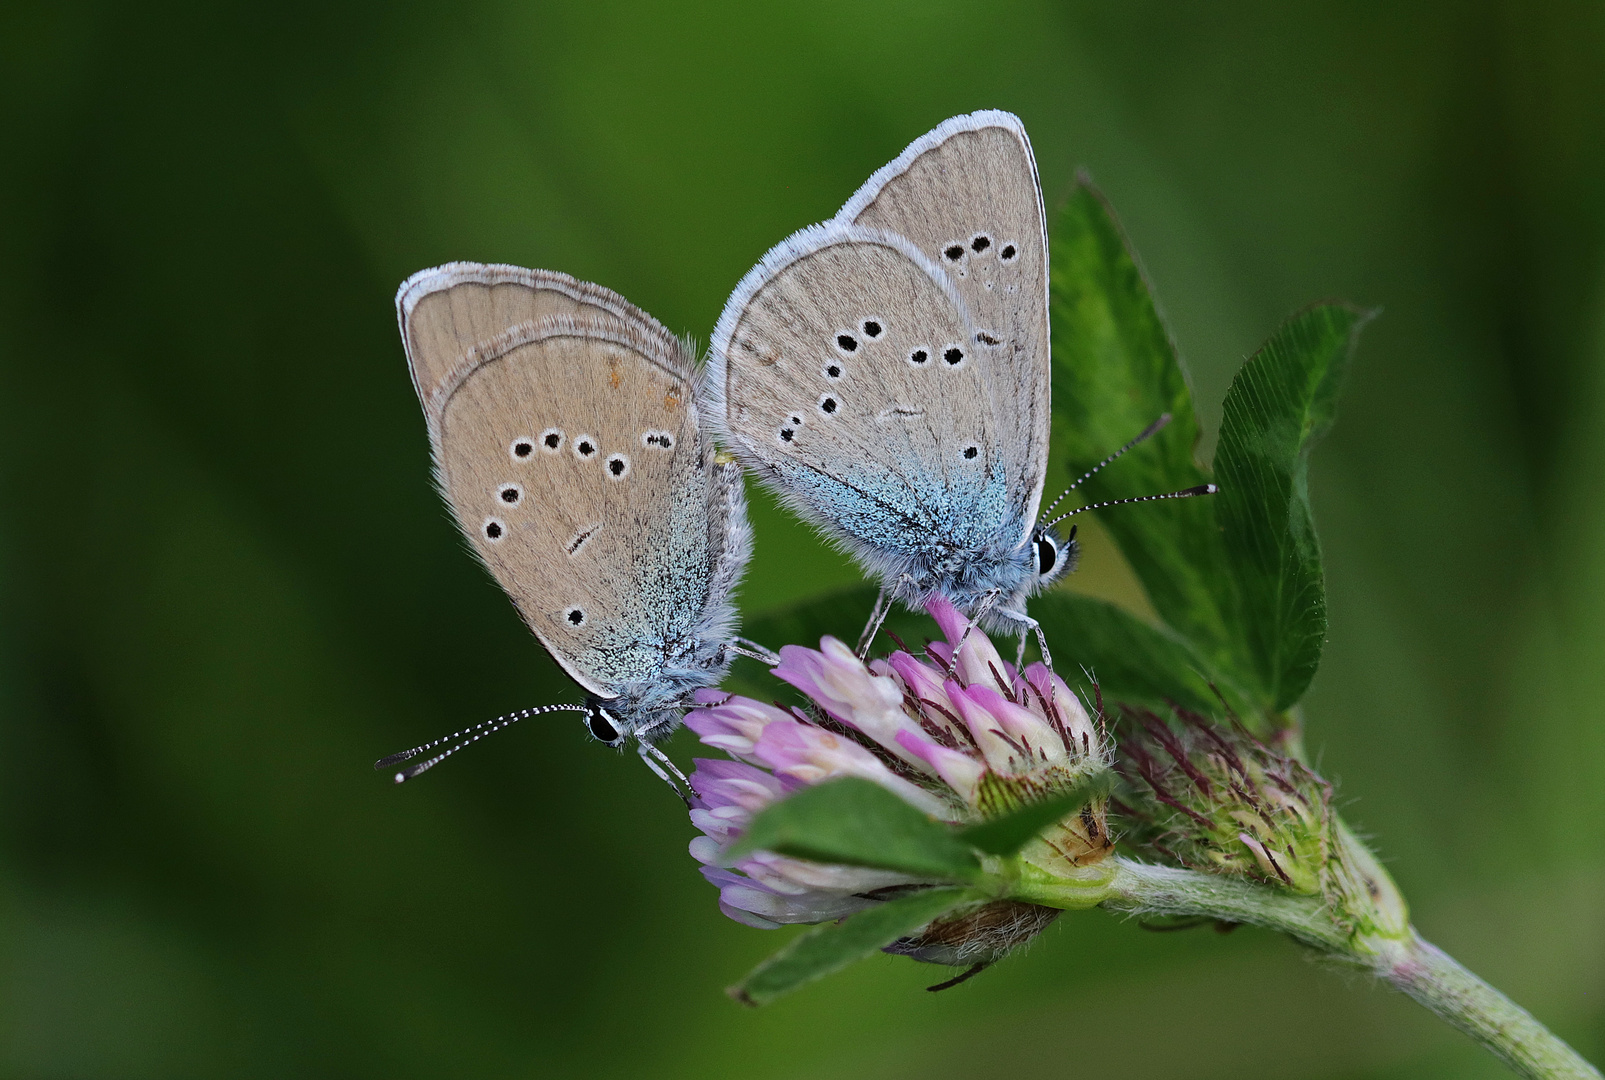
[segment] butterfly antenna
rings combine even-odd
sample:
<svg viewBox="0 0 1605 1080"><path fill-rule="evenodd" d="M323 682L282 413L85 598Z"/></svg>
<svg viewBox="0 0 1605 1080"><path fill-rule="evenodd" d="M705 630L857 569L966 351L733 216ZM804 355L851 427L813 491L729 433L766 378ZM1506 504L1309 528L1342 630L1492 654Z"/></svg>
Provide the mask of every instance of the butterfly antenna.
<svg viewBox="0 0 1605 1080"><path fill-rule="evenodd" d="M1151 501L1185 498L1216 494L1219 490L1218 486L1211 482L1175 492L1116 500L1083 506L1051 520L1044 526L1049 528L1066 519L1085 512L1121 505Z"/></svg>
<svg viewBox="0 0 1605 1080"><path fill-rule="evenodd" d="M1105 467L1164 428L1171 420L1171 414L1163 413L1156 420L1129 442L1099 463L1069 486L1045 509L1040 513L1039 517L1047 517L1068 494Z"/></svg>
<svg viewBox="0 0 1605 1080"><path fill-rule="evenodd" d="M402 783L421 774L465 747L522 719L556 711L586 711L586 705L560 704L520 710L478 724L405 751L387 756L375 762L375 770L383 769L426 753L446 743L455 742L450 748L420 763L397 772L393 778L395 783Z"/></svg>

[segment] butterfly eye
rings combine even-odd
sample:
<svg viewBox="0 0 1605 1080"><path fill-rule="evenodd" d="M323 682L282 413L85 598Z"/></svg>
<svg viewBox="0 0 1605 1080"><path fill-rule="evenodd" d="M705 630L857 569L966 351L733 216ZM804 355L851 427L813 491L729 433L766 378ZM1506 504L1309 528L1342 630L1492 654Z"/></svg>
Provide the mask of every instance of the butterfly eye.
<svg viewBox="0 0 1605 1080"><path fill-rule="evenodd" d="M624 740L624 734L612 716L604 708L592 707L586 711L585 720L588 732L596 739L610 746L616 746Z"/></svg>
<svg viewBox="0 0 1605 1080"><path fill-rule="evenodd" d="M1038 537L1035 542L1036 572L1038 576L1044 576L1051 572L1058 561L1058 547L1050 537L1044 534Z"/></svg>

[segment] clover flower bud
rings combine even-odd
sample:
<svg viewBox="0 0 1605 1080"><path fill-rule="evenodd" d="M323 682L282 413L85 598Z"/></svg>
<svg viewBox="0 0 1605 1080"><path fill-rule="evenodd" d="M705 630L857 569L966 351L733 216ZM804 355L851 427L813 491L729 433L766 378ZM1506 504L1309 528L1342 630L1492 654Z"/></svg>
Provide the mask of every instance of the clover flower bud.
<svg viewBox="0 0 1605 1080"><path fill-rule="evenodd" d="M1137 826L1124 842L1190 868L1248 877L1308 896L1326 892L1334 841L1331 785L1294 759L1282 755L1236 726L1217 725L1194 713L1176 708L1179 729L1148 710L1126 708L1131 734L1121 742L1122 771L1130 794L1115 808Z"/></svg>

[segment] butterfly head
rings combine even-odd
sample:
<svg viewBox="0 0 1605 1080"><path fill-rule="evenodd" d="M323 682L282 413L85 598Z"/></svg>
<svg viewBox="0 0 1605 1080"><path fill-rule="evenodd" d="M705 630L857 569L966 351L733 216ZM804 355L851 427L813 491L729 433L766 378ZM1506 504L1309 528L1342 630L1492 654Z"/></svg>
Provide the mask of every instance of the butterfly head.
<svg viewBox="0 0 1605 1080"><path fill-rule="evenodd" d="M593 702L584 711L584 722L589 735L610 747L616 748L622 745L628 736L629 730L617 715L601 704Z"/></svg>
<svg viewBox="0 0 1605 1080"><path fill-rule="evenodd" d="M1065 574L1073 570L1079 558L1079 545L1076 540L1076 527L1072 527L1068 536L1062 538L1051 525L1039 525L1033 530L1030 547L1033 564L1033 576L1030 591L1035 592L1045 588Z"/></svg>

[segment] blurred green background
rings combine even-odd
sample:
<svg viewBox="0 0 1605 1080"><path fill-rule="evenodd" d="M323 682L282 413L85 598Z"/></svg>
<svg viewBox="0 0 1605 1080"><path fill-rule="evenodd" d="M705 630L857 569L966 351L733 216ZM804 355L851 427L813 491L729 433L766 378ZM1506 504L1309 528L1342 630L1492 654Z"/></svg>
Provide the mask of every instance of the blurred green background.
<svg viewBox="0 0 1605 1080"><path fill-rule="evenodd" d="M454 258L516 262L593 278L704 341L729 289L771 243L833 211L876 168L945 116L987 106L1017 111L1033 137L1051 210L1085 165L1121 212L1186 356L1209 431L1234 368L1292 308L1333 294L1386 309L1365 336L1334 436L1317 452L1312 483L1329 561L1331 641L1308 706L1311 746L1411 898L1420 928L1594 1057L1605 1054L1605 28L1599 3L826 2L811 5L469 2L127 5L63 0L0 12L0 980L0 1072L9 1077L1473 1077L1502 1075L1491 1060L1405 999L1307 963L1292 945L1261 932L1152 934L1096 911L1065 916L1031 952L945 995L922 991L944 972L883 956L759 1013L737 1008L720 990L784 938L725 921L684 850L693 831L672 796L636 762L588 744L572 717L521 727L399 790L367 768L375 757L515 707L577 697L464 550L429 483L425 434L395 329L392 294L411 271ZM759 505L748 613L856 580L854 573L771 506ZM1110 548L1095 536L1073 586L1142 605Z"/></svg>

